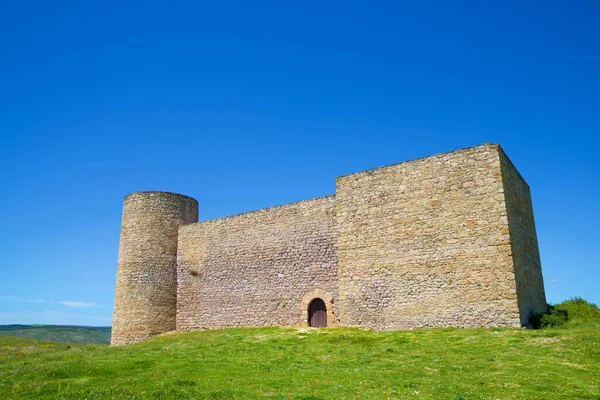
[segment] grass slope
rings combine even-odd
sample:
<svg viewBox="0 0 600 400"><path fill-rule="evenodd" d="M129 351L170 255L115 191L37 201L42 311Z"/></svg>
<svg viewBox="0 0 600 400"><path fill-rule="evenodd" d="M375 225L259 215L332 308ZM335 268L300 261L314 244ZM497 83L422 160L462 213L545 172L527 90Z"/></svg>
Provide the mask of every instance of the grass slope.
<svg viewBox="0 0 600 400"><path fill-rule="evenodd" d="M540 320L541 325L552 327L539 330L511 329L431 329L412 331L377 332L346 328L326 329L253 328L217 330L159 336L135 345L116 348L100 345L68 345L0 335L0 399L102 399L106 398L155 399L386 399L423 398L432 399L600 399L600 309L581 299L573 299L552 307Z"/></svg>
<svg viewBox="0 0 600 400"><path fill-rule="evenodd" d="M105 327L71 326L63 325L0 325L0 335L5 336L15 336L47 341L65 342L82 344L85 343L106 344L110 343L111 327Z"/></svg>
<svg viewBox="0 0 600 400"><path fill-rule="evenodd" d="M593 325L557 328L536 331L521 329L431 329L412 331L378 332L344 328L305 330L274 328L251 328L216 330L160 336L134 345L115 348L98 345L67 345L0 336L0 398L35 399L41 398L70 399L128 398L135 399L354 399L370 398L489 399L600 399L600 325Z"/></svg>

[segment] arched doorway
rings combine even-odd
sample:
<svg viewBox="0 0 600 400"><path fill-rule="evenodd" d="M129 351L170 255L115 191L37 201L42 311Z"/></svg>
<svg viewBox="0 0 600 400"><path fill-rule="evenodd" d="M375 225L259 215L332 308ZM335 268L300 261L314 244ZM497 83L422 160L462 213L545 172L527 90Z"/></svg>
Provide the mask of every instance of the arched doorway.
<svg viewBox="0 0 600 400"><path fill-rule="evenodd" d="M316 298L309 304L309 312L308 321L310 327L327 327L327 311L325 303L321 298Z"/></svg>

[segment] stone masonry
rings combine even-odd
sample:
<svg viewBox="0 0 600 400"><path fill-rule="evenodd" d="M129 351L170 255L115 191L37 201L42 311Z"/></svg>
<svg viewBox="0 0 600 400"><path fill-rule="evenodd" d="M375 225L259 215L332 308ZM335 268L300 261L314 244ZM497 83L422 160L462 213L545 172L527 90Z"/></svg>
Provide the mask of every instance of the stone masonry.
<svg viewBox="0 0 600 400"><path fill-rule="evenodd" d="M381 330L432 327L525 326L531 314L545 311L546 303L529 187L499 146L488 144L339 177L334 195L197 223L197 202L186 196L160 192L141 192L126 196L121 233L113 325L112 345L132 343L162 332L248 326L308 326L310 304L316 299L324 300L328 326L354 326Z"/></svg>
<svg viewBox="0 0 600 400"><path fill-rule="evenodd" d="M197 222L198 214L198 203L190 197L165 192L139 192L126 196L124 203L119 252L111 340L111 344L119 345L138 341L176 328L177 285L176 266L178 229L180 225Z"/></svg>
<svg viewBox="0 0 600 400"><path fill-rule="evenodd" d="M529 187L508 158L499 148L504 192L507 211L508 227L510 235L512 263L513 261L521 325L525 325L528 321L528 317L533 313L537 313L546 308L546 303L538 244L533 215L533 210Z"/></svg>
<svg viewBox="0 0 600 400"><path fill-rule="evenodd" d="M290 326L304 324L306 309L301 308L301 299L310 289L321 289L333 297L337 296L337 260L335 250L335 197L329 196L320 198L184 226L179 232L178 277L177 330L191 330L218 327L263 326L271 325Z"/></svg>

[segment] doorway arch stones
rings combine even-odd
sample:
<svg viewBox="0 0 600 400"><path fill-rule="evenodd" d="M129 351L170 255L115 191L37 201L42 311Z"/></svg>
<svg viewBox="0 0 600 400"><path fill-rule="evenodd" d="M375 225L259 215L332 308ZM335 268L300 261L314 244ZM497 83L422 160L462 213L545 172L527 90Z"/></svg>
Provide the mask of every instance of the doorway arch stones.
<svg viewBox="0 0 600 400"><path fill-rule="evenodd" d="M325 304L326 308L328 326L336 326L336 321L334 315L334 311L333 296L329 293L321 289L315 289L308 292L303 296L299 306L303 320L303 325L308 327L309 308L311 303L314 299L319 298L323 300Z"/></svg>

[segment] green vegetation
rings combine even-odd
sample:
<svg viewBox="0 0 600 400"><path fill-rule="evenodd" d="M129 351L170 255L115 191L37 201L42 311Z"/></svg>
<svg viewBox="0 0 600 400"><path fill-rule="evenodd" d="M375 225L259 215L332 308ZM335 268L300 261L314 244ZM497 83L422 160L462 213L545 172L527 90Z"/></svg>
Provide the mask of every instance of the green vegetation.
<svg viewBox="0 0 600 400"><path fill-rule="evenodd" d="M594 303L589 303L581 298L577 297L573 299L568 300L554 306L550 306L547 313L543 314L540 319L540 328L559 326L580 326L600 324L600 309Z"/></svg>
<svg viewBox="0 0 600 400"><path fill-rule="evenodd" d="M0 325L0 335L5 336L15 336L39 340L85 344L106 344L110 343L111 327L105 327L71 326L61 325Z"/></svg>
<svg viewBox="0 0 600 400"><path fill-rule="evenodd" d="M577 312L565 305L574 319L561 327L536 330L516 329L429 329L410 331L378 332L344 328L322 329L259 328L228 329L164 335L137 344L115 348L101 345L72 345L44 342L12 337L0 337L0 399L36 399L40 398L73 399L129 398L134 399L381 399L421 398L440 399L600 399L600 323L595 319L577 322Z"/></svg>
<svg viewBox="0 0 600 400"><path fill-rule="evenodd" d="M531 318L532 325L536 328L559 327L592 326L600 324L600 310L596 305L581 298L574 298L555 305L549 305L548 311L544 314L536 315Z"/></svg>

